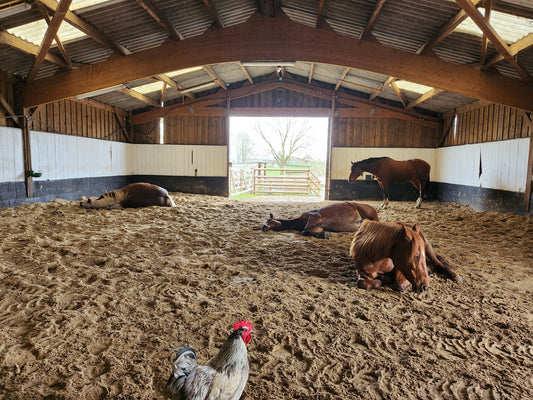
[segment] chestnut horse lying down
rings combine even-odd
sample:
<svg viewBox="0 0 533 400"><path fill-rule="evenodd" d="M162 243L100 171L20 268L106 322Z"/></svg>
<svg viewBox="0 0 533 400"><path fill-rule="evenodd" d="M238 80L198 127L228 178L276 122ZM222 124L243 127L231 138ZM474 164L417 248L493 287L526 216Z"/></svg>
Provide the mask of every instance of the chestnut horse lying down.
<svg viewBox="0 0 533 400"><path fill-rule="evenodd" d="M378 221L377 211L371 206L364 204L352 202L341 202L328 205L321 208L305 212L300 217L292 219L275 219L271 213L270 217L262 227L263 231L274 230L272 231L293 230L301 231L302 235L311 235L320 238L330 238L330 232L353 232L357 230L364 219L368 219Z"/></svg>
<svg viewBox="0 0 533 400"><path fill-rule="evenodd" d="M426 290L428 286L427 275L427 264L432 265L436 271L444 274L457 283L462 283L462 278L454 271L452 266L440 256L436 254L430 242L428 241L418 223L411 225L400 222L380 222L364 221L359 230L354 236L349 253L354 257L356 270L359 275L358 287L368 289L376 288L387 282L392 281L394 287L398 290L403 290L411 284L416 292ZM412 242L411 246L406 244Z"/></svg>
<svg viewBox="0 0 533 400"><path fill-rule="evenodd" d="M166 206L171 207L176 206L169 195L166 189L149 183L133 183L122 188L102 194L99 198L88 198L83 197L80 206L84 208L100 208L115 209L132 208L154 206Z"/></svg>
<svg viewBox="0 0 533 400"><path fill-rule="evenodd" d="M380 287L384 280L393 273L395 282L394 287L399 290L403 290L411 283L415 292L422 292L428 289L429 281L426 260L425 242L420 233L420 228L418 223L412 226L402 223L367 221L363 222L361 226L354 236L350 249L350 253L354 258L356 272L359 276L358 287L368 289Z"/></svg>

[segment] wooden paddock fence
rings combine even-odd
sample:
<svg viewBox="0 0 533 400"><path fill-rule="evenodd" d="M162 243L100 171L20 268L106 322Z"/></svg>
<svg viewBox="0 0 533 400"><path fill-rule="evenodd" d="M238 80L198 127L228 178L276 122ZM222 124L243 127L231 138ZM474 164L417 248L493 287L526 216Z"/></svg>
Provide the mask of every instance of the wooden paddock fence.
<svg viewBox="0 0 533 400"><path fill-rule="evenodd" d="M311 167L307 166L303 168L286 167L274 168L267 168L261 166L247 169L237 168L231 168L231 175L230 179L231 193L236 194L248 193L255 194L299 194L320 196L321 188L321 183L318 177L311 171Z"/></svg>

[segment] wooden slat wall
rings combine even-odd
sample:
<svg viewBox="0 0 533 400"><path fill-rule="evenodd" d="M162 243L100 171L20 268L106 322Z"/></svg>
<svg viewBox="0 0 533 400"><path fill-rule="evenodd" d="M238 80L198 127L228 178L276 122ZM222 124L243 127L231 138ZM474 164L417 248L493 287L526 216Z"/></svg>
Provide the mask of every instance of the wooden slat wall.
<svg viewBox="0 0 533 400"><path fill-rule="evenodd" d="M437 129L422 126L402 120L394 119L375 119L353 118L336 118L334 124L334 129L332 141L332 147L404 147L427 148L433 148L437 147L439 134Z"/></svg>
<svg viewBox="0 0 533 400"><path fill-rule="evenodd" d="M225 117L167 117L164 121L164 144L201 145L226 145L226 128Z"/></svg>
<svg viewBox="0 0 533 400"><path fill-rule="evenodd" d="M105 108L93 106L87 102L70 100L63 100L39 106L30 119L30 129L38 131L51 132L79 136L124 142L128 141L127 140L114 112Z"/></svg>
<svg viewBox="0 0 533 400"><path fill-rule="evenodd" d="M0 95L4 97L4 98L14 111L15 108L14 105L13 80L12 75L2 71L0 71ZM16 124L14 123L12 118L5 118L9 115L0 103L0 126L16 127Z"/></svg>
<svg viewBox="0 0 533 400"><path fill-rule="evenodd" d="M497 141L529 137L532 133L527 118L527 114L520 110L507 106L481 101L474 103L456 110L456 113L451 112L444 115L444 124L446 137L442 146L450 146ZM457 120L455 130L453 120L456 114ZM449 126L449 132L446 130Z"/></svg>
<svg viewBox="0 0 533 400"><path fill-rule="evenodd" d="M160 144L160 121L151 121L146 123L133 126L133 134L132 143L141 144Z"/></svg>

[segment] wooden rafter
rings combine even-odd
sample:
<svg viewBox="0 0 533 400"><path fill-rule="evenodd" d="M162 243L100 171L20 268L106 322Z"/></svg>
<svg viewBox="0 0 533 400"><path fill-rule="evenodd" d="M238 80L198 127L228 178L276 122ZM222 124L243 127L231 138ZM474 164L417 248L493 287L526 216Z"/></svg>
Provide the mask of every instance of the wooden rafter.
<svg viewBox="0 0 533 400"><path fill-rule="evenodd" d="M177 91L180 92L185 89L184 87L176 82L165 74L159 74L154 76L154 78L165 83L167 85L171 87ZM194 98L194 95L186 92L187 93L183 93L186 97L193 98Z"/></svg>
<svg viewBox="0 0 533 400"><path fill-rule="evenodd" d="M341 74L341 75L335 87L335 90L338 90L341 85L344 81L344 79L348 73L350 69L351 68L346 67Z"/></svg>
<svg viewBox="0 0 533 400"><path fill-rule="evenodd" d="M6 111L9 116L12 117L13 120L17 126L21 127L19 119L16 115L14 111L9 103L1 93L0 94L0 103Z"/></svg>
<svg viewBox="0 0 533 400"><path fill-rule="evenodd" d="M0 43L14 48L23 52L29 54L36 56L39 52L39 47L31 43L17 37L5 31L0 31ZM48 52L45 56L45 60L53 63L62 67L66 67L66 63L60 58Z"/></svg>
<svg viewBox="0 0 533 400"><path fill-rule="evenodd" d="M488 42L489 42L487 37L486 34L483 34L482 39L481 45L480 60L480 65L484 65L485 64L488 46ZM492 0L483 0L483 4L485 11L484 19L486 24L490 24L490 15L492 7Z"/></svg>
<svg viewBox="0 0 533 400"><path fill-rule="evenodd" d="M404 108L407 109L407 105L401 93L401 91L395 81L391 81L391 83L390 83L392 87L396 93Z"/></svg>
<svg viewBox="0 0 533 400"><path fill-rule="evenodd" d="M209 66L207 65L205 65L202 67L210 76L219 86L225 90L227 90L227 86L217 73Z"/></svg>
<svg viewBox="0 0 533 400"><path fill-rule="evenodd" d="M312 80L315 64L316 63L311 63L308 79L308 84L310 84Z"/></svg>
<svg viewBox="0 0 533 400"><path fill-rule="evenodd" d="M178 40L184 40L184 36L176 29L168 19L165 14L161 12L157 6L150 0L136 0L139 5L157 22L168 32L173 39Z"/></svg>
<svg viewBox="0 0 533 400"><path fill-rule="evenodd" d="M34 80L47 54L60 26L63 21L72 1L73 0L61 0L56 9L53 17L48 27L42 42L38 53L35 59L32 67L26 79L27 83Z"/></svg>
<svg viewBox="0 0 533 400"><path fill-rule="evenodd" d="M379 89L373 91L369 97L369 100L372 100L378 95L384 91L385 91L388 86L392 84L396 79L397 78L392 77L388 77L385 81L380 87Z"/></svg>
<svg viewBox="0 0 533 400"><path fill-rule="evenodd" d="M444 90L435 88L428 91L422 95L408 103L405 107L406 109L410 109L416 106L417 105L422 103L434 97L443 92L443 91Z"/></svg>
<svg viewBox="0 0 533 400"><path fill-rule="evenodd" d="M164 81L161 89L160 98L159 102L160 106L163 106L164 102L164 98L167 86L167 85Z"/></svg>
<svg viewBox="0 0 533 400"><path fill-rule="evenodd" d="M362 39L366 37L368 35L372 28L386 0L378 0L371 16L361 34L360 38Z"/></svg>
<svg viewBox="0 0 533 400"><path fill-rule="evenodd" d="M465 11L472 20L487 37L499 53L504 57L507 62L512 65L521 77L526 81L531 82L531 77L527 71L516 61L510 50L508 45L486 21L482 14L477 9L471 0L455 0Z"/></svg>
<svg viewBox="0 0 533 400"><path fill-rule="evenodd" d="M316 25L315 23L316 28L319 28L322 22L323 18L323 14L324 10L325 0L319 0L319 3L317 11Z"/></svg>
<svg viewBox="0 0 533 400"><path fill-rule="evenodd" d="M215 5L214 5L212 0L203 0L203 1L207 8L210 15L216 23L219 29L224 29L225 27L223 22L220 18L216 9Z"/></svg>
<svg viewBox="0 0 533 400"><path fill-rule="evenodd" d="M123 93L129 96L147 104L151 105L155 107L159 107L162 105L161 104L151 98L148 97L132 89L126 88L122 88L124 89L119 89L119 92Z"/></svg>
<svg viewBox="0 0 533 400"><path fill-rule="evenodd" d="M61 54L66 64L68 70L72 69L72 64L68 55L57 34L56 34L54 38L54 39ZM41 3L37 3L37 5L42 15L48 26L49 26L51 22L50 18L48 14L48 9Z"/></svg>
<svg viewBox="0 0 533 400"><path fill-rule="evenodd" d="M68 11L65 16L65 21L76 28L115 52L121 55L128 55L132 53L128 49L112 40L103 33L90 24L85 21L72 12ZM37 0L42 3L54 13L57 7L57 3L53 0Z"/></svg>
<svg viewBox="0 0 533 400"><path fill-rule="evenodd" d="M252 85L254 82L250 74L246 68L242 63L239 63L242 70L248 80Z"/></svg>
<svg viewBox="0 0 533 400"><path fill-rule="evenodd" d="M463 95L510 106L528 111L533 110L532 85L520 80L494 74L488 74L475 68L387 47L378 43L350 38L328 30L323 30L298 24L285 17L271 18L253 14L247 22L214 32L180 41L166 42L158 47L137 52L127 57L117 57L34 81L24 87L24 106L30 107L166 72L198 66L243 60L306 60L364 70L458 93Z"/></svg>
<svg viewBox="0 0 533 400"><path fill-rule="evenodd" d="M533 32L527 36L517 41L508 47L511 55L516 56L521 52L530 48L533 47ZM486 64L482 66L482 69L487 69L491 67L495 64L499 62L504 60L504 57L499 53L494 56L489 60L488 60Z"/></svg>

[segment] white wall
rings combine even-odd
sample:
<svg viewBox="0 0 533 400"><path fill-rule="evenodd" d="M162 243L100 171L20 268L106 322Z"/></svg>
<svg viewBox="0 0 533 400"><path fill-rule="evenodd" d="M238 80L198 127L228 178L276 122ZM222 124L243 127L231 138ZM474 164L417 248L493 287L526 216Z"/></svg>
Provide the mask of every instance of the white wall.
<svg viewBox="0 0 533 400"><path fill-rule="evenodd" d="M511 140L450 147L436 149L437 168L430 178L434 181L463 185L519 192L524 192L527 178L527 168L529 145L529 137ZM479 176L480 159L482 168Z"/></svg>
<svg viewBox="0 0 533 400"><path fill-rule="evenodd" d="M419 158L428 162L431 167L430 181L518 192L525 192L529 143L529 138L509 140L478 144L448 147L436 149L402 148L332 148L331 179L348 179L350 171L351 161L357 161L371 157L387 156L397 160L404 160L412 158ZM482 164L482 173L479 177L479 168L480 156Z"/></svg>
<svg viewBox="0 0 533 400"><path fill-rule="evenodd" d="M23 156L22 133L21 129L0 126L0 182L5 182L24 181L24 161Z"/></svg>
<svg viewBox="0 0 533 400"><path fill-rule="evenodd" d="M43 172L42 177L35 180L127 175L159 175L194 176L197 169L197 176L227 176L227 146L161 145L129 144L103 140L41 132L31 132L32 168L38 172ZM387 156L399 160L421 157L431 165L431 181L519 192L525 192L529 138L433 149L421 148L332 148L331 178L335 180L348 180L351 162L371 157ZM14 128L0 127L0 182L24 181L22 137L21 130ZM481 156L482 173L479 177L479 162Z"/></svg>

